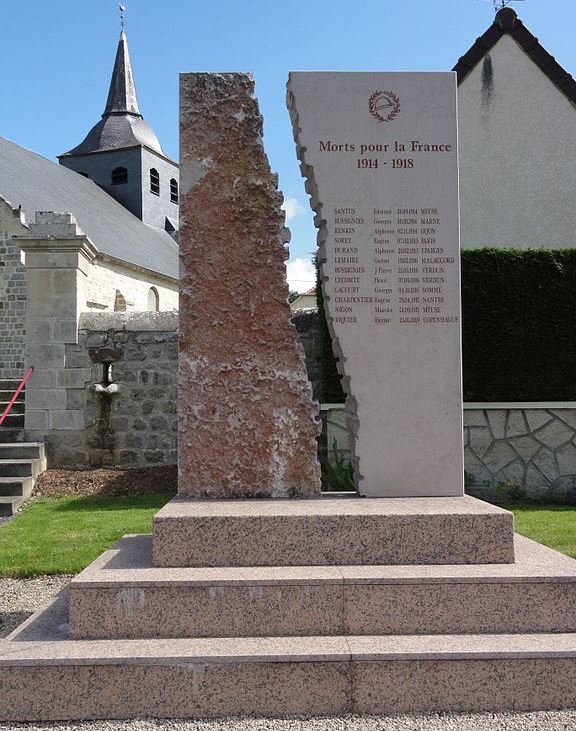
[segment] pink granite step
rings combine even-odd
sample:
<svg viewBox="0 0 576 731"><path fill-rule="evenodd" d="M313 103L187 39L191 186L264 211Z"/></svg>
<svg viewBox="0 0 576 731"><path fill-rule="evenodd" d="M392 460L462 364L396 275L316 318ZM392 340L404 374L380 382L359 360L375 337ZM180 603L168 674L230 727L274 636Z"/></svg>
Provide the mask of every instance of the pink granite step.
<svg viewBox="0 0 576 731"><path fill-rule="evenodd" d="M146 717L191 718L255 715L325 715L349 713L401 713L405 712L531 710L573 707L576 703L576 634L373 636L121 640L71 641L64 635L65 605L57 602L28 621L0 645L0 722Z"/></svg>
<svg viewBox="0 0 576 731"><path fill-rule="evenodd" d="M512 513L468 496L449 498L324 498L305 500L196 500L179 496L172 500L155 515L153 527L153 562L159 567L277 566L451 564L511 563L514 559Z"/></svg>
<svg viewBox="0 0 576 731"><path fill-rule="evenodd" d="M73 580L70 586L70 618L71 636L78 639L188 637L372 634L576 632L576 561L520 536L516 536L516 562L512 564L387 566L258 567L207 568L156 568L151 563L151 540L149 536L126 536Z"/></svg>

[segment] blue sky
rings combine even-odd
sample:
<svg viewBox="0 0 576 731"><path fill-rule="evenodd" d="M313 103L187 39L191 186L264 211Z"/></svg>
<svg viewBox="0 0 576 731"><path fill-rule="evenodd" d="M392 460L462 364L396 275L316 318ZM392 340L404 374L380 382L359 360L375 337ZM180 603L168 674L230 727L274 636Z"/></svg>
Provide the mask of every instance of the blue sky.
<svg viewBox="0 0 576 731"><path fill-rule="evenodd" d="M310 271L300 260L309 260L315 248L316 235L295 154L291 128L285 105L285 85L289 70L449 70L491 23L495 12L491 0L224 0L126 0L126 27L141 109L169 156L178 157L178 73L184 71L252 71L265 124L265 144L273 170L280 174L280 186L288 202L292 235L291 260L299 260L289 268L293 287L303 290L310 286ZM28 0L21 2L3 2L2 41L3 82L0 97L0 134L51 159L79 143L103 111L119 33L118 3L111 0ZM576 47L572 39L576 18L576 0L527 0L511 3L527 27L570 73L576 74Z"/></svg>

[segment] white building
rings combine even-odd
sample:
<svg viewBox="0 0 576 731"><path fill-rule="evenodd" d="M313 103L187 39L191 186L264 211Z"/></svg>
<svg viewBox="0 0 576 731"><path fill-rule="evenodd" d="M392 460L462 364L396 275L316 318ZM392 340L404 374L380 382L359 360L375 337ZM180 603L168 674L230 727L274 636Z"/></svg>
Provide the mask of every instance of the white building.
<svg viewBox="0 0 576 731"><path fill-rule="evenodd" d="M461 240L463 249L488 246L524 248L570 248L576 246L576 207L573 202L576 185L576 160L571 142L576 138L576 81L564 70L527 29L511 8L504 8L497 13L494 22L455 66L458 77L461 219Z"/></svg>

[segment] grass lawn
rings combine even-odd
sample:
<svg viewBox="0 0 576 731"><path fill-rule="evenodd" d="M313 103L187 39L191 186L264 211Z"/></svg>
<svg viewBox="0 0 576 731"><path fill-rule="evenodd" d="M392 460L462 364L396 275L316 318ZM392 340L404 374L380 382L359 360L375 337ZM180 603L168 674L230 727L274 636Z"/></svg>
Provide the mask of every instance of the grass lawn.
<svg viewBox="0 0 576 731"><path fill-rule="evenodd" d="M169 494L147 494L121 497L86 496L82 497L71 496L35 499L18 515L0 527L0 576L25 577L46 574L77 574L118 539L128 533L151 533L153 515L173 496Z"/></svg>
<svg viewBox="0 0 576 731"><path fill-rule="evenodd" d="M171 494L146 494L117 497L91 496L71 496L37 499L31 502L22 513L0 527L0 576L27 577L44 574L77 574L122 535L132 533L151 533L153 515L170 499ZM576 558L576 507L517 503L506 507L514 512L516 531L530 538Z"/></svg>
<svg viewBox="0 0 576 731"><path fill-rule="evenodd" d="M515 528L516 532L563 553L576 558L576 507L572 506L529 504L514 504L506 507L515 514Z"/></svg>

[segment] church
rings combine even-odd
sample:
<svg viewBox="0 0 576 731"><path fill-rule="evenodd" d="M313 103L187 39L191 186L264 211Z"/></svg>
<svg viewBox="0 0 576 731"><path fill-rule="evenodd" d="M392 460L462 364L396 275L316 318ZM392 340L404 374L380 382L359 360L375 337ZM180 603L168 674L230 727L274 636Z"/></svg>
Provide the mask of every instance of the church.
<svg viewBox="0 0 576 731"><path fill-rule="evenodd" d="M34 237L40 229L33 231L37 212L50 212L67 214L76 225L76 232L85 236L94 253L88 266L82 302L78 303L81 311L156 311L175 310L178 306L178 221L179 177L178 164L165 154L156 135L144 119L139 107L126 36L122 30L119 41L108 96L102 117L76 147L59 155L59 165L0 136L0 358L0 378L19 378L24 371L24 317L26 309L26 273L19 238Z"/></svg>

